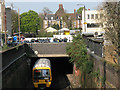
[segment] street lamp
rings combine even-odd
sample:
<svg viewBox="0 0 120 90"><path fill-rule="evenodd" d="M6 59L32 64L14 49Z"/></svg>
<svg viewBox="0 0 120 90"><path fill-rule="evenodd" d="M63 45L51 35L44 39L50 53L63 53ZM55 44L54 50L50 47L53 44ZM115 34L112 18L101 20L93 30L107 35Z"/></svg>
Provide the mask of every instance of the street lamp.
<svg viewBox="0 0 120 90"><path fill-rule="evenodd" d="M19 7L18 9L18 19L19 31L19 43L20 41L20 18L19 11Z"/></svg>
<svg viewBox="0 0 120 90"><path fill-rule="evenodd" d="M84 24L83 22L84 26L84 30L86 33L86 22L85 11L85 5L83 4L76 4L79 5L83 5L84 7Z"/></svg>
<svg viewBox="0 0 120 90"><path fill-rule="evenodd" d="M62 17L60 17L60 35L61 35L62 23Z"/></svg>

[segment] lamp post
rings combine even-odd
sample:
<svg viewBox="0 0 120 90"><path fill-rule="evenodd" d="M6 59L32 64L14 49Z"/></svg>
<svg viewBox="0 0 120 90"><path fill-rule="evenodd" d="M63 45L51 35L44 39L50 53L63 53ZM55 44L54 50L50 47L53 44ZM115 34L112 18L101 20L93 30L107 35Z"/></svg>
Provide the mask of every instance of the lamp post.
<svg viewBox="0 0 120 90"><path fill-rule="evenodd" d="M6 23L7 25L6 20L6 11L5 13L5 46L7 43L7 39L6 30L7 30Z"/></svg>
<svg viewBox="0 0 120 90"><path fill-rule="evenodd" d="M84 6L83 10L84 8L84 24L83 22L84 26L84 30L86 33L86 22L85 11L85 5L83 4L76 4L79 5L83 5Z"/></svg>
<svg viewBox="0 0 120 90"><path fill-rule="evenodd" d="M20 18L19 11L19 7L18 9L18 20L19 32L19 43L20 41Z"/></svg>
<svg viewBox="0 0 120 90"><path fill-rule="evenodd" d="M62 23L62 17L60 17L60 35L61 35Z"/></svg>

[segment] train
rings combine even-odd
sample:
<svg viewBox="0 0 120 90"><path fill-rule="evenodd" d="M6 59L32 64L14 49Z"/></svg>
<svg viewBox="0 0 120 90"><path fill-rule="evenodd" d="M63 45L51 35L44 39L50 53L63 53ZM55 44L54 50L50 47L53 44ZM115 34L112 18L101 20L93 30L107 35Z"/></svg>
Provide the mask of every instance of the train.
<svg viewBox="0 0 120 90"><path fill-rule="evenodd" d="M51 66L50 60L46 58L41 58L37 60L34 65L32 71L32 77L34 88L37 88L42 89L47 88L51 86L52 79Z"/></svg>

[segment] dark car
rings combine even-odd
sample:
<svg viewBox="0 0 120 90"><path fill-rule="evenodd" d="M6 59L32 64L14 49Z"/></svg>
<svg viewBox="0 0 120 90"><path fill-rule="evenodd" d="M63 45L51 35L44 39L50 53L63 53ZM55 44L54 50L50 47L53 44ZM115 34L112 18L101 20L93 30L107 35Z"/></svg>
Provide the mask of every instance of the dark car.
<svg viewBox="0 0 120 90"><path fill-rule="evenodd" d="M40 43L43 43L43 40L42 39L38 39L39 44Z"/></svg>
<svg viewBox="0 0 120 90"><path fill-rule="evenodd" d="M49 39L45 39L44 42L45 43L49 43L51 41Z"/></svg>
<svg viewBox="0 0 120 90"><path fill-rule="evenodd" d="M32 38L31 43L34 43L36 41L33 39Z"/></svg>

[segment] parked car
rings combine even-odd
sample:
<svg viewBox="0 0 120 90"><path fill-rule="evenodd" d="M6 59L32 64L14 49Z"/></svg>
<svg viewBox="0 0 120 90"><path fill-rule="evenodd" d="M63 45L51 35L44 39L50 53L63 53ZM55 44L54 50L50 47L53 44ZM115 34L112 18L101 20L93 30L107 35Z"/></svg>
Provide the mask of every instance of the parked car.
<svg viewBox="0 0 120 90"><path fill-rule="evenodd" d="M31 39L31 43L34 43L35 41L35 39Z"/></svg>
<svg viewBox="0 0 120 90"><path fill-rule="evenodd" d="M24 43L31 43L27 40L24 40Z"/></svg>
<svg viewBox="0 0 120 90"><path fill-rule="evenodd" d="M39 44L40 43L43 43L43 40L42 39L38 39Z"/></svg>

